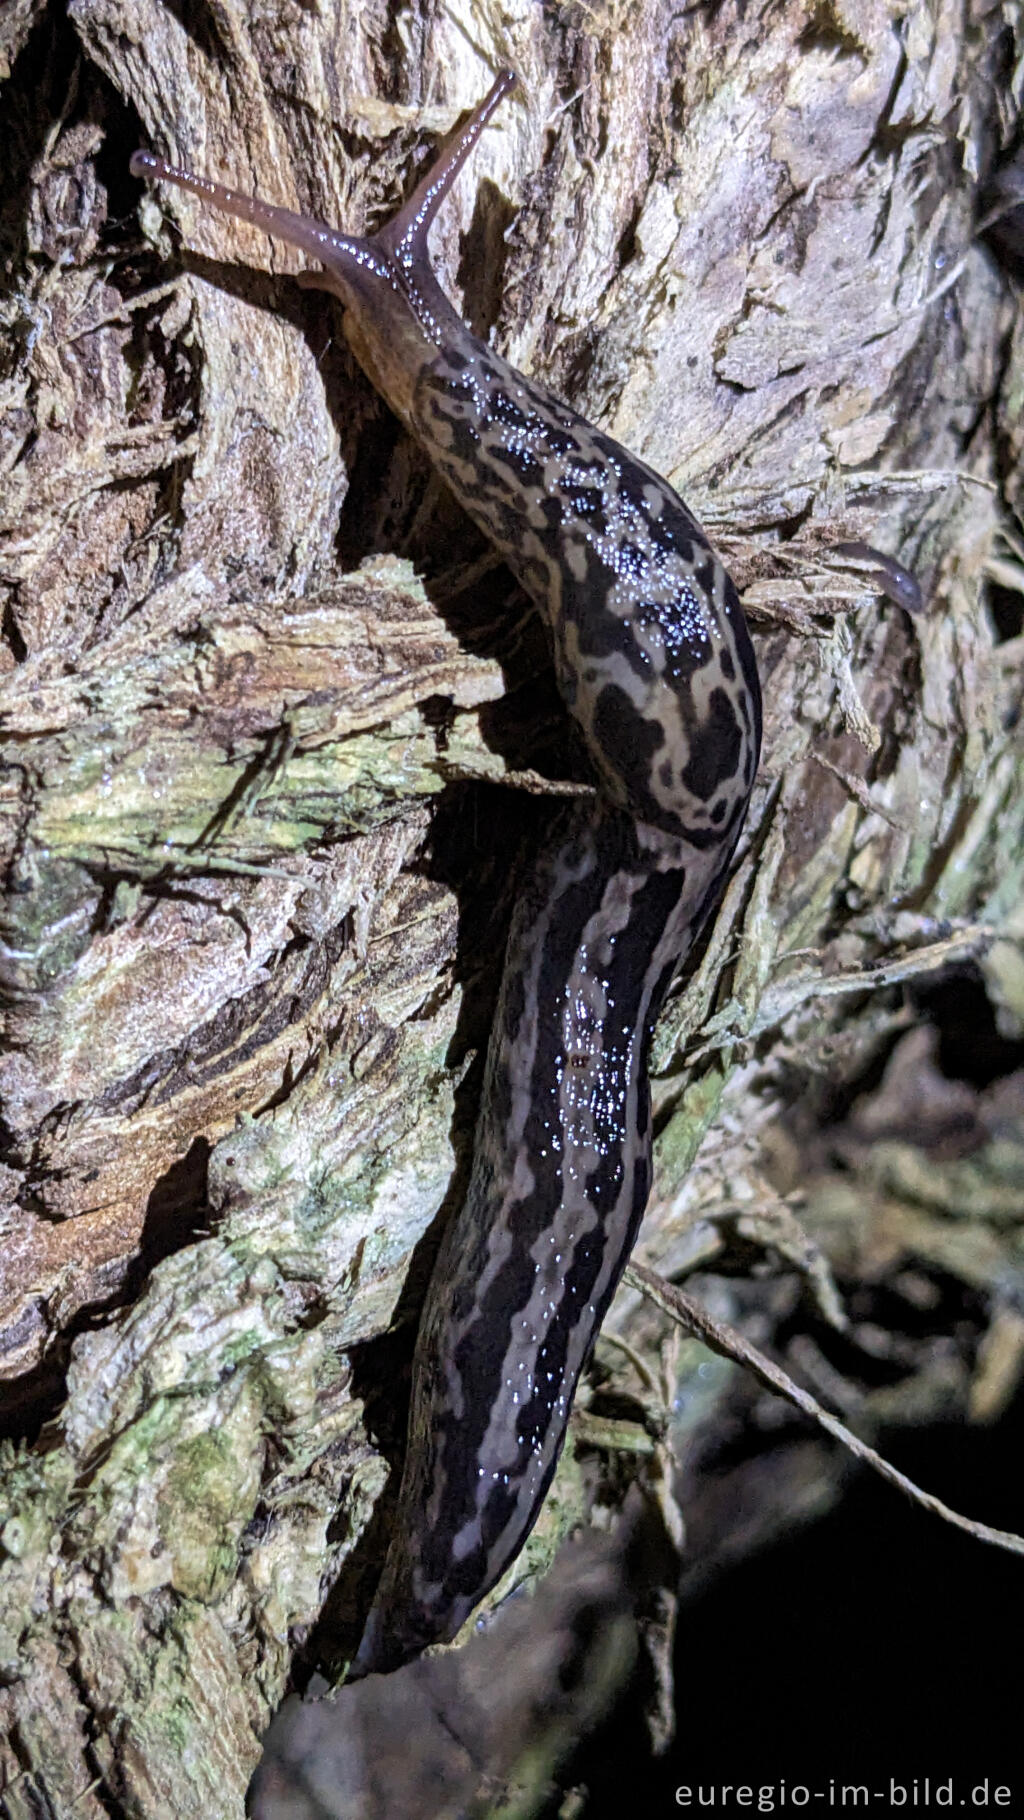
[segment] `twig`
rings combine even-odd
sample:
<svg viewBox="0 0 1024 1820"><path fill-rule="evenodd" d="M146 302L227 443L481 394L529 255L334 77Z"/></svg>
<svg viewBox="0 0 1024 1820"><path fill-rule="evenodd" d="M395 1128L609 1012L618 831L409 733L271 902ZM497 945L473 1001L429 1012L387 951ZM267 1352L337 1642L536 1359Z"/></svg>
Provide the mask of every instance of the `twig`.
<svg viewBox="0 0 1024 1820"><path fill-rule="evenodd" d="M987 1526L955 1511L909 1479L826 1410L779 1367L732 1328L714 1319L696 1300L645 1267L632 1262L626 1269L626 1280L713 1351L744 1366L769 1389L800 1410L839 1441L851 1453L918 1504L974 1538L1019 1555L1024 1555L1024 1537Z"/></svg>

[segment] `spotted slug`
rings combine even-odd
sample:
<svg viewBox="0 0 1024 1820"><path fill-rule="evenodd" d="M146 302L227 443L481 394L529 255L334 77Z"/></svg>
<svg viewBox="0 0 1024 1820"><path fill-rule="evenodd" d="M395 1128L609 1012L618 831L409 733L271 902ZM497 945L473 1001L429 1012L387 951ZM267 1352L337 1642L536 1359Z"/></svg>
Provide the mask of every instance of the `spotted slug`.
<svg viewBox="0 0 1024 1820"><path fill-rule="evenodd" d="M363 239L238 194L139 151L132 172L179 186L317 257L324 271L304 277L341 297L347 335L363 368L539 608L548 628L561 694L582 735L599 789L561 815L514 912L487 1060L468 1197L443 1238L418 1330L405 1464L390 1548L351 1675L388 1670L454 1634L518 1553L538 1514L564 1441L574 1392L636 1236L651 1182L651 1108L646 1066L652 1028L673 975L719 896L751 791L761 743L761 696L753 651L735 588L693 516L665 480L467 331L428 266L428 226L514 75L505 71L392 220Z"/></svg>

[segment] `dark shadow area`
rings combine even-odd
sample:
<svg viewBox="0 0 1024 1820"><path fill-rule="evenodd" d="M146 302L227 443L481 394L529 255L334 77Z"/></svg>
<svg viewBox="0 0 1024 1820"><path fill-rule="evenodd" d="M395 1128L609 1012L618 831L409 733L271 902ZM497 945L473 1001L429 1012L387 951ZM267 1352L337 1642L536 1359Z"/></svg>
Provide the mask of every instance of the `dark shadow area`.
<svg viewBox="0 0 1024 1820"><path fill-rule="evenodd" d="M562 1787L585 1786L587 1820L617 1820L640 1795L655 1813L679 1811L674 1792L683 1785L707 1793L725 1783L775 1787L774 1811L788 1811L778 1784L823 1790L807 1810L828 1808L830 1778L839 1783L866 1783L881 1794L861 1805L886 1811L890 1779L907 1788L915 1778L954 1782L952 1806L971 1805L971 1788L983 1782L1008 1784L1020 1800L1020 1680L1015 1648L1024 1618L1024 1566L1020 1559L970 1539L909 1505L870 1473L863 1472L833 1514L740 1567L681 1609L675 1660L677 1739L663 1760L652 1760L638 1703L632 1693L560 1777ZM966 1513L1006 1529L1024 1530L1024 1490L1019 1463L1024 1437L1024 1395L993 1429L952 1426L882 1435L881 1450L916 1481ZM715 1812L740 1811L719 1795Z"/></svg>
<svg viewBox="0 0 1024 1820"><path fill-rule="evenodd" d="M95 1311L89 1310L89 1319L81 1316L74 1332L69 1328L42 1361L32 1370L4 1385L0 1399L0 1440L33 1447L37 1445L45 1424L55 1420L66 1399L66 1373L71 1340L89 1325Z"/></svg>
<svg viewBox="0 0 1024 1820"><path fill-rule="evenodd" d="M938 1063L948 1079L961 1080L980 1089L989 1086L996 1080L1024 1068L1024 1042L1005 1038L998 1029L993 1008L979 975L972 968L939 976L934 983L915 986L910 996L916 1012L939 1030Z"/></svg>
<svg viewBox="0 0 1024 1820"><path fill-rule="evenodd" d="M63 7L50 7L40 16L14 63L9 78L0 87L0 141L4 149L4 180L0 211L0 259L20 263L24 255L24 230L32 187L32 171L47 145L55 117L63 111L59 102L70 94L76 63L76 45L68 29Z"/></svg>
<svg viewBox="0 0 1024 1820"><path fill-rule="evenodd" d="M420 1269L421 1256L433 1233L433 1228L418 1248L389 1331L376 1340L351 1348L352 1395L364 1401L363 1419L368 1437L387 1463L391 1472L385 1493L377 1500L371 1519L346 1557L343 1571L327 1595L316 1623L292 1659L289 1692L317 1696L340 1679L358 1646L390 1535L404 1454L417 1316L429 1269ZM347 1500L341 1499L328 1530L329 1543L343 1541L348 1529ZM410 1287L415 1275L420 1296L413 1297ZM438 1242L436 1236L428 1248L431 1262Z"/></svg>
<svg viewBox="0 0 1024 1820"><path fill-rule="evenodd" d="M33 231L44 255L56 263L100 263L109 253L120 268L125 258L125 237L138 238L134 215L140 187L130 175L125 150L142 132L136 115L96 65L84 57L61 0L56 0L40 14L0 91L0 140L4 147L4 190L0 205L0 252L17 264L23 258L25 229L31 204L34 208ZM47 179L36 192L34 174L42 158L47 160ZM95 143L81 140L80 129L91 126L100 129ZM141 255L144 262L152 263L148 248ZM121 271L109 274L120 285Z"/></svg>
<svg viewBox="0 0 1024 1820"><path fill-rule="evenodd" d="M980 973L971 962L925 977L905 989L905 999L913 1014L912 1022L932 1027L938 1035L937 1064L949 1081L962 1081L980 1090L1024 1067L1024 1042L1002 1036ZM879 1042L873 1054L853 1074L807 1075L795 1069L786 1096L792 1107L791 1126L804 1144L829 1142L829 1128L844 1125L860 1099L877 1092L904 1031L895 1029ZM899 988L891 988L892 1004L899 1004ZM765 1053L771 1048L771 1038L765 1043Z"/></svg>
<svg viewBox="0 0 1024 1820"><path fill-rule="evenodd" d="M1020 593L990 581L986 591L987 604L997 643L1001 644L1009 642L1018 637L1024 629L1024 598Z"/></svg>
<svg viewBox="0 0 1024 1820"><path fill-rule="evenodd" d="M67 1393L66 1377L72 1345L81 1334L105 1327L119 1311L130 1307L140 1298L146 1281L158 1264L208 1232L211 1217L208 1199L208 1167L211 1145L205 1137L195 1137L188 1151L159 1177L148 1199L138 1249L117 1289L101 1301L88 1304L65 1326L39 1366L4 1385L0 1397L0 1438L35 1446L45 1425L58 1417Z"/></svg>
<svg viewBox="0 0 1024 1820"><path fill-rule="evenodd" d="M979 191L978 204L979 225L984 224L983 231L986 240L1012 279L1018 282L1024 279L1024 147L1018 144L992 171ZM1008 53L1007 72L1009 77L1010 57Z"/></svg>
<svg viewBox="0 0 1024 1820"><path fill-rule="evenodd" d="M210 1228L211 1212L208 1197L208 1168L212 1145L207 1138L197 1135L184 1156L168 1168L155 1184L147 1202L137 1259L130 1267L124 1288L124 1300L127 1305L136 1300L146 1279L160 1262L193 1242Z"/></svg>
<svg viewBox="0 0 1024 1820"><path fill-rule="evenodd" d="M518 213L517 207L488 179L478 180L476 206L462 245L458 279L463 292L465 319L472 334L485 341L491 327L498 320L505 294L505 274L508 257L506 235ZM515 107L515 98L504 106Z"/></svg>

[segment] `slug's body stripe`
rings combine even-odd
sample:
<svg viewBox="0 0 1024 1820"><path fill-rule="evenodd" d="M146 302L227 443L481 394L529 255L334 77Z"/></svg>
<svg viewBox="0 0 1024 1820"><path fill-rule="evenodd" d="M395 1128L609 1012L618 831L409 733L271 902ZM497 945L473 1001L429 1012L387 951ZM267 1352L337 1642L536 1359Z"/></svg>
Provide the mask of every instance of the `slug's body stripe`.
<svg viewBox="0 0 1024 1820"><path fill-rule="evenodd" d="M474 1607L482 1583L513 1558L554 1471L575 1387L637 1231L650 1186L650 1108L645 1059L651 1027L699 905L690 892L707 886L703 856L614 810L584 804L565 815L516 911L497 1013L467 1203L443 1241L418 1342L417 1399L432 1408L430 1446L410 1448L402 1503L423 1514L390 1559L379 1612L401 1611L407 1647L432 1640L438 1603L456 1628ZM376 1626L367 1643L387 1655L392 1645Z"/></svg>
<svg viewBox="0 0 1024 1820"><path fill-rule="evenodd" d="M651 1120L646 1058L652 1029L672 975L719 895L754 781L761 734L760 690L752 648L734 587L692 514L660 476L472 337L442 293L425 257L432 216L513 76L505 73L393 221L370 240L352 239L136 153L135 173L162 177L311 251L327 269L315 278L342 296L350 342L372 380L423 445L467 512L493 542L547 619L560 690L585 740L602 793L561 816L514 915L488 1057L468 1196L441 1243L418 1334L408 1443L394 1535L353 1673L389 1668L454 1633L523 1545L558 1460L576 1385L637 1233L651 1183Z"/></svg>

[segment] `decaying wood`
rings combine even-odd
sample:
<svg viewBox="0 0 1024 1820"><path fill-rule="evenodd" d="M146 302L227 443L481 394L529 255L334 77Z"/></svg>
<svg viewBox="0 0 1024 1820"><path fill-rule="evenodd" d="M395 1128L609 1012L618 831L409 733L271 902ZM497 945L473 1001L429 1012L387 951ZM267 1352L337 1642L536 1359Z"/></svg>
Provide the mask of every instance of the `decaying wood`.
<svg viewBox="0 0 1024 1820"><path fill-rule="evenodd" d="M754 623L766 689L766 759L737 872L698 969L658 1030L658 1171L642 1252L664 1274L775 1262L768 1324L807 1291L819 1311L792 1363L863 1424L952 1408L991 1418L1019 1373L1024 1097L1019 1076L979 1089L947 1080L907 993L957 969L982 982L1007 1043L1024 1035L1024 776L1019 739L1024 547L1017 524L1024 345L1011 277L975 232L974 193L1019 133L1022 27L1016 7L868 0L766 7L532 6L182 7L155 0L12 6L0 22L7 156L0 520L4 1049L0 1354L9 1431L0 1512L0 1785L9 1815L240 1815L262 1734L327 1598L356 1612L381 1539L370 1521L388 1473L365 1420L349 1350L389 1327L419 1241L457 1194L472 1125L473 1073L510 894L546 805L492 789L510 771L574 775L523 605L357 371L332 304L293 285L299 257L181 197L142 196L126 170L137 142L358 231L395 205L425 151L509 60L523 77L435 230L437 267L477 331L672 478L724 549ZM831 1367L820 1334L848 1320L842 1290L897 1283L921 1299L934 1275L966 1285L988 1310L977 1356L892 1338L902 1382L875 1393ZM841 542L880 546L918 574L927 604L916 618L886 599ZM612 1321L640 1360L664 1344L653 1314L624 1292ZM532 1559L571 1528L586 1500L572 1457ZM827 1124L827 1097L888 1056L883 1086ZM684 1419L707 1440L732 1389L728 1372ZM697 1361L685 1347L672 1368L690 1385Z"/></svg>

